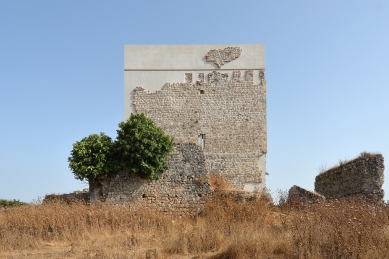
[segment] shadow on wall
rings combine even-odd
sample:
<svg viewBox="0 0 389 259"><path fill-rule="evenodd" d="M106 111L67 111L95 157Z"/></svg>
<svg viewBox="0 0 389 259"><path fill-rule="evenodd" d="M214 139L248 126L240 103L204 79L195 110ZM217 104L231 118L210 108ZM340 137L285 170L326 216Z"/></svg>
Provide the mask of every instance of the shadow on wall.
<svg viewBox="0 0 389 259"><path fill-rule="evenodd" d="M208 182L209 176L206 169L204 155L200 147L192 143L181 143L175 145L173 149L173 156L168 159L168 170L160 176L159 180L142 179L137 176L124 173L119 173L113 178L107 178L98 185L90 184L91 196L91 202L103 201L113 204L127 204L132 207L136 208L140 206L166 212L177 212L180 214L188 214L196 213L203 208L207 196L211 194L210 184Z"/></svg>

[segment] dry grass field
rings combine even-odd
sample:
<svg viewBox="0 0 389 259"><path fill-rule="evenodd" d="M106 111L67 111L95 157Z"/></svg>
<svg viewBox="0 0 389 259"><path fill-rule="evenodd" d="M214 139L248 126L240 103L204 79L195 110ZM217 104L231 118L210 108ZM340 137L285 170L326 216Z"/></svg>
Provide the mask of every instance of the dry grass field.
<svg viewBox="0 0 389 259"><path fill-rule="evenodd" d="M216 196L206 204L204 212L196 217L174 217L160 213L144 210L131 211L128 207L111 206L103 204L87 205L80 202L70 203L52 202L6 209L0 212L0 258L105 258L110 259L135 258L206 258L210 259L249 258L389 258L389 209L387 205L372 205L363 200L348 201L344 200L335 200L314 204L282 204L277 206L269 205L266 200L258 198L244 203L238 201L232 196Z"/></svg>

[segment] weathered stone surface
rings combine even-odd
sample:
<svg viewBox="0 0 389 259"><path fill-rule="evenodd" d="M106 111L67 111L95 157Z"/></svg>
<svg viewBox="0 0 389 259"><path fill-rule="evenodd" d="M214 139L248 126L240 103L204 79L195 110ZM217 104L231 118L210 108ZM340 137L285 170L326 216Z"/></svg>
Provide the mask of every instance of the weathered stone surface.
<svg viewBox="0 0 389 259"><path fill-rule="evenodd" d="M152 182L123 174L119 174L116 178L104 181L102 186L92 187L91 200L101 199L114 203L142 204L164 210L184 209L204 204L205 197L211 192L208 182L208 172L221 175L230 186L238 191L262 190L265 186L266 157L267 149L266 108L266 83L264 75L265 63L265 46L260 44L238 44L234 46L224 45L154 45L144 46L130 45L125 47L125 114L124 118L128 119L131 113L143 113L150 118L169 135L173 137L176 143L196 143L200 146L196 152L201 152L202 159L201 166L192 167L185 161L194 160L192 150L189 152L185 145L194 144L181 144L176 146L174 158L169 162L170 168L159 181ZM191 159L177 159L185 156ZM197 174L200 169L205 173ZM176 172L182 172L179 177ZM190 164L200 164L196 162Z"/></svg>
<svg viewBox="0 0 389 259"><path fill-rule="evenodd" d="M270 205L273 205L273 199L271 195L269 193L265 192L251 192L235 190L217 190L212 193L212 198L229 198L233 200L242 204L247 204L245 203L251 202L257 199L261 199L265 201Z"/></svg>
<svg viewBox="0 0 389 259"><path fill-rule="evenodd" d="M100 184L96 184L90 183L91 199L91 203L100 200L113 204L127 204L131 207L137 207L141 206L160 211L171 212L175 212L181 214L193 214L203 209L206 199L211 193L210 185L208 182L209 175L206 169L204 156L200 147L195 144L189 143L184 143L180 144L176 144L173 151L173 157L168 160L169 169L164 173L160 175L160 180L153 181L146 179L142 179L134 175L129 175L121 172L112 179L106 179Z"/></svg>
<svg viewBox="0 0 389 259"><path fill-rule="evenodd" d="M315 190L327 198L338 198L346 196L352 196L354 195L363 196L369 199L378 201L383 199L384 195L384 191L382 187L384 180L384 157L380 154L364 154L353 160L331 169L316 176L315 186Z"/></svg>
<svg viewBox="0 0 389 259"><path fill-rule="evenodd" d="M230 78L228 74L215 71L208 74L208 82L203 82L203 75L199 76L197 83L168 83L159 91L151 92L141 87L135 88L133 104L137 113L143 113L149 117L169 135L174 137L175 141L182 142L200 143L200 138L204 138L204 154L209 171L223 176L227 183L239 190L243 190L246 183L256 184L260 187L265 187L265 176L263 171L264 165L260 164L260 158L267 153L266 104L266 83L261 72L260 84L253 84L253 70L245 72L245 80L241 80L239 71L233 72Z"/></svg>
<svg viewBox="0 0 389 259"><path fill-rule="evenodd" d="M137 86L141 86L153 92L160 90L168 82L185 82L185 73L192 73L192 80L202 82L208 79L207 74L213 70L219 70L219 72L228 73L231 78L233 71L240 71L244 78L246 70L253 70L253 74L255 84L259 83L260 76L265 69L265 45L261 44L222 44L212 45L202 44L200 45L126 45L124 48L124 120L128 119L131 113L135 113L135 109L133 105L133 91ZM210 50L224 49L232 46L241 48L242 52L239 58L224 64L221 71L212 61L208 62L205 57ZM201 73L204 75L203 80L199 79Z"/></svg>
<svg viewBox="0 0 389 259"><path fill-rule="evenodd" d="M313 192L305 189L296 185L295 185L289 189L288 199L287 201L289 202L297 200L302 201L316 202L317 201L324 200L325 198L324 196L316 192Z"/></svg>
<svg viewBox="0 0 389 259"><path fill-rule="evenodd" d="M51 200L55 200L68 202L76 200L81 200L89 203L90 197L89 189L84 189L81 191L75 191L71 193L65 194L50 194L46 195L43 201L44 202L50 201Z"/></svg>
<svg viewBox="0 0 389 259"><path fill-rule="evenodd" d="M238 58L242 52L242 48L238 47L226 47L228 48L220 49L214 49L210 50L206 56L206 60L209 62L214 62L219 68L223 65L228 62L230 62Z"/></svg>
<svg viewBox="0 0 389 259"><path fill-rule="evenodd" d="M192 79L193 81L192 77L192 73L185 73L185 83L192 83Z"/></svg>

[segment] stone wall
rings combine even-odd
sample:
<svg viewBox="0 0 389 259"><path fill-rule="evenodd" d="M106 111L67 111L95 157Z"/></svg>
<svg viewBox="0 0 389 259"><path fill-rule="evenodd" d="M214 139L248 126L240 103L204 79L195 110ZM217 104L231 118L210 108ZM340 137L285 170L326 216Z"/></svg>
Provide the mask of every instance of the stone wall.
<svg viewBox="0 0 389 259"><path fill-rule="evenodd" d="M63 194L49 194L45 195L43 202L54 201L59 201L70 202L78 200L88 202L90 201L90 196L89 189L84 189L81 191L75 191L71 193Z"/></svg>
<svg viewBox="0 0 389 259"><path fill-rule="evenodd" d="M167 83L162 89L152 93L142 87L135 88L133 104L137 113L143 113L152 119L163 129L166 134L173 136L176 142L191 142L201 144L202 138L204 139L204 153L207 166L209 171L221 175L230 185L239 190L247 189L246 186L252 184L257 188L265 187L265 173L261 170L265 167L259 165L267 152L266 111L266 84L263 71L259 71L259 84L253 84L253 70L247 70L244 75L239 71L234 71L230 74L214 71L206 75L199 73L195 76L191 73L183 74L184 83Z"/></svg>
<svg viewBox="0 0 389 259"><path fill-rule="evenodd" d="M313 191L308 190L296 185L295 185L289 189L287 201L290 202L297 201L295 200L302 201L315 202L320 201L325 199L326 198L322 195L316 192L311 192Z"/></svg>
<svg viewBox="0 0 389 259"><path fill-rule="evenodd" d="M373 200L382 200L384 196L384 191L382 187L384 179L384 157L380 154L364 154L353 160L331 169L316 176L315 187L315 191L323 195L327 198L336 198L353 195L360 195Z"/></svg>
<svg viewBox="0 0 389 259"><path fill-rule="evenodd" d="M196 213L203 208L207 197L212 193L208 182L209 176L206 169L204 156L202 150L198 145L190 143L183 143L174 145L172 157L168 159L168 165L169 169L164 173L160 175L160 180L153 181L146 179L142 179L136 176L120 173L112 179L106 179L100 184L90 184L91 203L101 200L113 204L127 204L131 207L145 207L161 211L183 214L188 214Z"/></svg>

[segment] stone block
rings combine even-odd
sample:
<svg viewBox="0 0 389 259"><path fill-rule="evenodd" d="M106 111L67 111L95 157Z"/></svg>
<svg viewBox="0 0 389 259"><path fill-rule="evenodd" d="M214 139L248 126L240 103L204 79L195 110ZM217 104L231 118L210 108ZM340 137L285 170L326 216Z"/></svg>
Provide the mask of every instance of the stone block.
<svg viewBox="0 0 389 259"><path fill-rule="evenodd" d="M305 201L311 202L315 202L320 201L325 199L325 197L319 193L308 190L305 189L296 185L295 185L289 189L288 197L287 201L290 202L298 200L298 201L302 201L307 202Z"/></svg>

